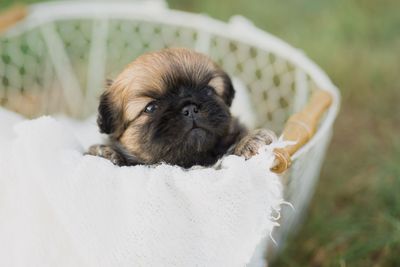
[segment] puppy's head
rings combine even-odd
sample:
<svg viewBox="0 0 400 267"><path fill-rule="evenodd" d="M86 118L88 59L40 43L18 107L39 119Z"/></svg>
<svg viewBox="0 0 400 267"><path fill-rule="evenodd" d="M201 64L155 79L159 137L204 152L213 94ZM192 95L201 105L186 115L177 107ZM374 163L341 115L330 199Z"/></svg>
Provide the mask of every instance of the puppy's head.
<svg viewBox="0 0 400 267"><path fill-rule="evenodd" d="M127 152L133 155L145 163L151 164L161 162L188 167L198 164L203 165L211 164L209 155L213 153L215 145L227 134L231 121L229 108L235 93L230 79L227 74L223 71L206 56L190 50L181 48L172 48L142 55L130 64L108 87L101 97L99 108L98 122L101 132L109 134L112 140L119 142Z"/></svg>

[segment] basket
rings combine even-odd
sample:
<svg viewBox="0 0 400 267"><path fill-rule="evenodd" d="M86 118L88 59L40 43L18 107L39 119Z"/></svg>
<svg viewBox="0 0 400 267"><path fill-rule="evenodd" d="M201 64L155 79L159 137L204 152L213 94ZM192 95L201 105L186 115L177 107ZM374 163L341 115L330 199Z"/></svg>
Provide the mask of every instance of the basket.
<svg viewBox="0 0 400 267"><path fill-rule="evenodd" d="M188 47L207 54L231 75L238 78L245 84L253 104L258 127L267 127L280 133L291 114L298 112L309 100L312 93L318 89L328 92L332 97L332 103L321 120L314 136L292 156L292 166L283 176L286 200L293 205L295 212L289 206L283 209L281 225L273 234L278 246L266 239L256 250L254 259L264 258L267 253L269 258L281 248L288 233L298 226L312 195L332 132L332 126L339 108L339 93L325 73L301 52L275 37L257 28L243 17L235 16L227 24L203 15L193 14L168 9L163 1L115 2L73 2L37 3L29 7L26 17L3 32L0 38L0 105L31 118L46 114L65 114L74 118L83 119L96 112L99 96L102 92L106 77L115 77L125 65L144 52L174 46ZM22 8L7 20L17 20L25 15ZM6 27L0 23L0 29Z"/></svg>

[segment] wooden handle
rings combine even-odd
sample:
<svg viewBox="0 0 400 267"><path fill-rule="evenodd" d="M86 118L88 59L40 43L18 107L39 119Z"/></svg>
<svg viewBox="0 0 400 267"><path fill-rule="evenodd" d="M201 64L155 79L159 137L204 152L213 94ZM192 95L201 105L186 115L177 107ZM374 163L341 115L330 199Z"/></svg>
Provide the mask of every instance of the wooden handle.
<svg viewBox="0 0 400 267"><path fill-rule="evenodd" d="M315 132L320 119L324 112L328 109L332 102L332 95L328 92L323 90L319 90L314 92L308 104L299 112L293 115L289 118L283 131L282 136L284 141L292 141L296 143L282 148L278 148L274 150L276 157L272 168L271 169L273 172L280 173L284 172L290 165L290 157L312 138Z"/></svg>
<svg viewBox="0 0 400 267"><path fill-rule="evenodd" d="M21 5L14 5L13 7L0 13L0 33L5 31L10 27L17 23L19 21L26 17L27 13L27 9L25 6Z"/></svg>

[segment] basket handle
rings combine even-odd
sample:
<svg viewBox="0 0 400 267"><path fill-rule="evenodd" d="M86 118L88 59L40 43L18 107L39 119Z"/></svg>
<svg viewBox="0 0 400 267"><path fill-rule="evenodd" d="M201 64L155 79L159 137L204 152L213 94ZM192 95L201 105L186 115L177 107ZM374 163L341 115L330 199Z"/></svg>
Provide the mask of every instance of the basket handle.
<svg viewBox="0 0 400 267"><path fill-rule="evenodd" d="M282 173L290 167L291 161L291 156L310 140L314 134L321 117L331 104L332 102L332 95L328 92L324 90L318 90L313 93L309 102L301 111L292 115L288 120L283 131L282 136L284 141L293 141L296 143L282 148L276 148L274 151L276 158L271 169L274 173Z"/></svg>
<svg viewBox="0 0 400 267"><path fill-rule="evenodd" d="M0 33L5 31L12 26L27 16L27 10L26 6L19 4L17 4L6 10L0 13Z"/></svg>

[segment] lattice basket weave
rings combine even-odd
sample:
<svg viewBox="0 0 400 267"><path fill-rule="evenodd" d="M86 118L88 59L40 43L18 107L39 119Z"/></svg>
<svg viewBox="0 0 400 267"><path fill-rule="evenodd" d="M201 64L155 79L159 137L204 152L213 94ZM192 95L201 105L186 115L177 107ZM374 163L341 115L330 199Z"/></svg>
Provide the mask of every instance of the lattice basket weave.
<svg viewBox="0 0 400 267"><path fill-rule="evenodd" d="M29 7L28 14L24 19L3 33L0 38L0 105L31 118L46 114L63 113L75 118L84 118L95 113L100 95L104 87L104 82L107 77L115 77L125 65L144 52L173 46L188 47L207 54L231 75L238 78L245 84L253 104L257 119L257 127L267 127L281 133L288 117L305 105L314 90L321 89L330 92L333 98L332 104L323 118L314 137L292 156L293 164L284 176L286 200L294 205L295 213L289 208L284 208L281 221L281 225L273 235L278 244L282 244L288 232L297 226L312 194L332 131L332 126L339 107L339 94L336 88L322 71L300 51L292 47L275 37L257 28L244 18L236 16L227 23L220 22L203 15L192 14L168 9L163 2L76 2L40 3ZM267 241L257 249L254 257L261 257L267 253L271 255L278 247Z"/></svg>

